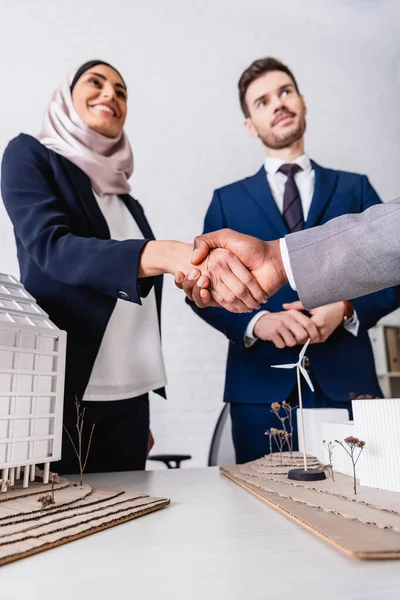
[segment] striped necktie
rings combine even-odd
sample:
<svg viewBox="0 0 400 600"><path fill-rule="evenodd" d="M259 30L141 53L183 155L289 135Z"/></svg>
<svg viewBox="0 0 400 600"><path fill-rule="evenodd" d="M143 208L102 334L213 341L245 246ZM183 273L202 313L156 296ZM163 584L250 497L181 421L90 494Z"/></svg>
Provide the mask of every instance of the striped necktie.
<svg viewBox="0 0 400 600"><path fill-rule="evenodd" d="M283 216L290 232L294 232L302 230L304 227L304 218L302 204L300 194L294 178L295 174L303 169L297 164L283 164L278 170L288 177L285 184L283 208Z"/></svg>

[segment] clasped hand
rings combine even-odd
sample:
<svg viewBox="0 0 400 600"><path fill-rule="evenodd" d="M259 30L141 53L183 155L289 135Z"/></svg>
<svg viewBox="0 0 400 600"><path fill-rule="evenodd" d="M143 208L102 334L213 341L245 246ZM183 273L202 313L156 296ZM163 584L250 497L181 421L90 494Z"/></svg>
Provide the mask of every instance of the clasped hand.
<svg viewBox="0 0 400 600"><path fill-rule="evenodd" d="M198 307L203 308L213 306L222 307L232 312L247 312L259 308L261 303L267 302L268 298L277 291L287 282L286 274L283 267L280 254L278 241L268 242L227 229L223 229L215 232L199 236L195 239L193 255L190 262L197 267L185 274L179 270L175 275L175 282Z"/></svg>
<svg viewBox="0 0 400 600"><path fill-rule="evenodd" d="M309 338L312 344L317 343L325 342L343 321L345 306L343 302L336 303L310 310L308 314L304 314L304 308L300 301L283 304L283 311L264 314L257 322L254 328L254 333L257 338L266 341L271 342L278 348L292 347L299 344L304 344Z"/></svg>
<svg viewBox="0 0 400 600"><path fill-rule="evenodd" d="M265 303L268 297L260 285L256 278L230 250L222 248L215 248L209 252L203 261L201 253L196 269L192 269L185 278L182 272L177 272L175 280L178 286L180 281L185 287L188 296L196 302L198 306L217 306L222 307L232 312L248 312L260 308L260 304Z"/></svg>
<svg viewBox="0 0 400 600"><path fill-rule="evenodd" d="M175 273L175 282L198 307L203 308L213 306L222 307L232 312L247 312L257 309L288 281L282 262L279 245L279 241L265 242L254 237L238 233L229 229L225 229L197 237L194 242L194 252L190 263L197 266L185 275L179 271ZM345 306L343 301L311 310L307 316L300 301L282 305L283 311L264 315L256 324L254 332L260 339L274 343L276 347L281 348L304 343L308 338L313 343L324 342L342 322L345 312Z"/></svg>

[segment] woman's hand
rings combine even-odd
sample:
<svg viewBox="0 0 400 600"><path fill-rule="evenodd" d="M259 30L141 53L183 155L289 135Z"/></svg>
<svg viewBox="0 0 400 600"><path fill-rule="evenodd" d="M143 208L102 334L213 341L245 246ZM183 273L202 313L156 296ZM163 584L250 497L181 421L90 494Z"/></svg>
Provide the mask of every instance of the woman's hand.
<svg viewBox="0 0 400 600"><path fill-rule="evenodd" d="M189 277L194 276L196 278L202 276L207 283L213 297L211 305L224 307L233 312L247 312L259 308L260 304L266 301L266 296L256 279L233 253L227 249L217 248L204 257L203 261L199 263L193 275L193 266L190 261L193 253L193 245L174 241L149 241L142 252L138 273L139 277L147 277L169 272L175 276L180 273ZM200 296L196 302L198 306L202 305Z"/></svg>
<svg viewBox="0 0 400 600"><path fill-rule="evenodd" d="M254 276L250 272L234 254L230 250L218 248L211 251L204 261L196 266L201 273L203 280L209 282L208 288L213 300L213 305L222 307L234 312L248 312L260 308L260 304L267 302L267 297ZM195 269L191 276L198 275ZM201 296L200 301L202 308Z"/></svg>
<svg viewBox="0 0 400 600"><path fill-rule="evenodd" d="M214 252L216 248L223 248L232 252L250 272L265 292L264 298L276 293L288 281L282 262L279 246L279 241L265 242L253 237L238 233L228 229L215 232L197 237L195 241L196 255L192 259L196 265L201 265L200 260L204 260L209 252ZM182 272L177 274L175 280L176 285L185 292L187 296L201 308L219 305L218 299L213 290L210 278L200 276L193 271L189 277L184 277ZM224 307L231 311L237 312L227 303Z"/></svg>

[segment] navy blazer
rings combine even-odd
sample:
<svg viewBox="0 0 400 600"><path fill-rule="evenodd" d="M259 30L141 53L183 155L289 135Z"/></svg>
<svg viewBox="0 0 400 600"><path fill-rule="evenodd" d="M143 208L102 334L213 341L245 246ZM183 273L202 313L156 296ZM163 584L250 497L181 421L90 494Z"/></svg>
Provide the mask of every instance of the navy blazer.
<svg viewBox="0 0 400 600"><path fill-rule="evenodd" d="M143 234L144 240L111 241L108 226L93 194L90 181L84 172L67 159L48 149L32 136L21 134L10 142L4 154L2 164L1 191L4 203L14 227L22 283L57 326L67 332L66 395L81 398L87 385L108 322L118 298L141 304L141 297L147 296L154 284L159 318L163 276L139 279L137 275L140 255L145 244L154 237L140 204L129 195L121 196ZM166 395L162 388L158 393Z"/></svg>
<svg viewBox="0 0 400 600"><path fill-rule="evenodd" d="M307 352L315 376L324 393L333 400L346 401L351 393L383 396L376 375L372 350L367 331L383 316L399 306L398 288L381 291L352 301L358 315L360 326L357 338L340 326L323 344L310 345ZM272 369L271 365L296 362L300 347L277 349L272 342L257 341L250 349L244 347L244 333L249 322L255 314L235 314L219 308L198 309L194 304L190 303L194 311L209 324L224 333L230 339L227 365L224 400L228 402L261 403L280 402L288 397L295 384L293 372L289 370ZM255 175L216 190L205 218L204 232L208 232L227 227L268 241L283 237L289 233L286 224L275 203L267 179L264 166ZM315 190L305 227L309 228L326 222L344 213L358 213L379 202L379 198L366 176L324 168L312 162L315 173ZM283 311L282 304L299 299L297 293L287 284L260 309L274 312Z"/></svg>

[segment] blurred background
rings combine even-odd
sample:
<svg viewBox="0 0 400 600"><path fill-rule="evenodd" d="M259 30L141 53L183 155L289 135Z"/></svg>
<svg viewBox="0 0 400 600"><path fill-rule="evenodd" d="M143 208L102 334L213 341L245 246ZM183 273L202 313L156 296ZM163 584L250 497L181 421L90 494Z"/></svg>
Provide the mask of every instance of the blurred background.
<svg viewBox="0 0 400 600"><path fill-rule="evenodd" d="M400 6L398 0L310 0L278 2L269 0L145 0L70 0L66 2L19 0L0 0L1 109L0 114L0 155L10 139L22 131L35 135L40 127L42 114L51 94L64 76L89 59L100 58L113 64L124 76L129 89L129 113L126 127L135 155L135 170L131 179L132 195L142 202L157 238L189 241L202 230L203 218L215 188L257 172L264 160L262 145L245 133L237 95L237 79L254 59L270 55L279 58L292 69L308 106L306 149L311 158L325 166L367 174L384 202L400 195L400 55L399 32ZM176 290L170 277L165 278L163 313L163 341L169 383L167 401L153 395L151 401L154 453L174 452L191 454L193 459L181 466L205 466L215 424L221 410L227 342L221 334L207 326L185 306L183 295ZM0 271L19 276L12 227L1 203L0 208ZM163 467L151 462L149 468Z"/></svg>

